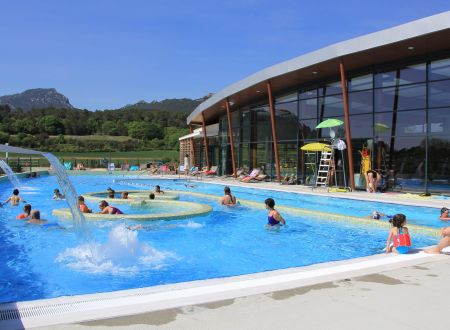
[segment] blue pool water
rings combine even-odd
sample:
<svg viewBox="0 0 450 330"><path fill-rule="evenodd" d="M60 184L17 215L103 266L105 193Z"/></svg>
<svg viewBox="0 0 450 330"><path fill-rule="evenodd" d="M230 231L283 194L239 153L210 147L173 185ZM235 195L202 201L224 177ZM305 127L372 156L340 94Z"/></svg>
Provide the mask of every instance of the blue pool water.
<svg viewBox="0 0 450 330"><path fill-rule="evenodd" d="M0 302L16 301L135 288L194 280L223 277L353 258L381 253L388 233L384 230L360 227L283 213L289 226L277 231L269 231L264 228L268 213L263 209L254 209L246 207L227 208L210 199L199 200L196 196L180 195L180 200L201 202L213 206L213 213L181 220L138 222L120 219L113 221L98 221L88 222L88 227L94 240L90 242L81 241L69 220L60 220L51 214L52 209L66 207L66 202L52 200L52 190L58 186L55 177L47 176L39 178L22 180L21 196L41 212L41 217L57 223L63 228L30 225L14 218L22 211L20 207L5 206L0 209L0 243L3 252L0 261ZM263 202L269 196L274 197L278 204L309 208L317 207L320 211L343 212L365 215L370 213L374 208L389 213L402 211L413 218L417 212L424 212L424 219L433 212L425 208L413 208L394 205L372 205L366 202L360 203L300 195L241 188L232 191L241 198ZM111 176L70 176L79 194L111 188L118 190L131 190L129 183L121 184ZM186 187L184 182L171 180L145 181L140 180L135 182L152 188L158 183L163 190L193 190L219 196L223 193L221 186L195 183L196 188ZM417 247L436 244L435 238L413 234L413 244ZM12 188L8 183L0 183L0 200L4 200L11 194ZM88 202L88 206L98 211L97 203ZM129 230L140 224L139 230Z"/></svg>

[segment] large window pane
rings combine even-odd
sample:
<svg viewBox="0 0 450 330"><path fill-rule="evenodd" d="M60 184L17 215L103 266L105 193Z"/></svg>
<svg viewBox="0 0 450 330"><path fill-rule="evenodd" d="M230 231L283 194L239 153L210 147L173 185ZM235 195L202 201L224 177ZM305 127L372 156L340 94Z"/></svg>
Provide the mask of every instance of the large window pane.
<svg viewBox="0 0 450 330"><path fill-rule="evenodd" d="M337 82L330 83L323 87L318 88L319 96L325 96L338 94L342 94L342 89L341 82L339 81L335 81Z"/></svg>
<svg viewBox="0 0 450 330"><path fill-rule="evenodd" d="M418 111L399 112L397 115L396 126L396 136L405 135L409 135L426 134L426 110L420 110Z"/></svg>
<svg viewBox="0 0 450 330"><path fill-rule="evenodd" d="M375 90L375 110L376 112L399 110L418 109L426 107L426 88L425 84L420 84L418 85L405 86L401 86L398 88L387 88Z"/></svg>
<svg viewBox="0 0 450 330"><path fill-rule="evenodd" d="M321 119L327 117L329 117L342 116L344 113L342 96L343 95L339 94L338 95L330 96L319 98L319 118Z"/></svg>
<svg viewBox="0 0 450 330"><path fill-rule="evenodd" d="M430 80L434 80L449 79L450 77L450 59L444 59L442 60L436 61L432 61L430 64L430 69L429 78Z"/></svg>
<svg viewBox="0 0 450 330"><path fill-rule="evenodd" d="M275 103L281 103L286 102L297 101L298 97L298 95L297 93L293 93L293 94L286 95L278 98L275 101Z"/></svg>
<svg viewBox="0 0 450 330"><path fill-rule="evenodd" d="M353 91L359 91L363 90L372 89L373 85L373 77L372 74L351 78L349 81L349 85L348 88L350 92Z"/></svg>
<svg viewBox="0 0 450 330"><path fill-rule="evenodd" d="M351 116L350 119L350 129L352 138L365 138L372 137L372 120L373 122L372 114L367 114L365 115L361 115Z"/></svg>
<svg viewBox="0 0 450 330"><path fill-rule="evenodd" d="M296 177L297 167L297 157L299 153L297 149L297 144L289 143L283 143L278 145L278 151L280 167L280 172L283 177L295 175L293 176Z"/></svg>
<svg viewBox="0 0 450 330"><path fill-rule="evenodd" d="M450 134L450 108L442 108L440 109L429 109L428 116L429 130L429 134L433 135L436 134Z"/></svg>
<svg viewBox="0 0 450 330"><path fill-rule="evenodd" d="M310 119L308 120L304 120L300 121L299 126L299 139L303 141L309 139L315 139L317 136L317 129L315 128L318 124L316 119Z"/></svg>
<svg viewBox="0 0 450 330"><path fill-rule="evenodd" d="M372 112L373 108L373 92L372 90L369 90L365 91L355 92L349 93L349 113L352 114L356 114L367 113Z"/></svg>
<svg viewBox="0 0 450 330"><path fill-rule="evenodd" d="M393 112L387 113L381 113L375 115L375 122L374 127L375 135L379 137L386 136L391 136L393 133L397 136L419 135L422 134L422 135L426 133L426 114L425 110L419 110L417 111L398 112L395 118ZM395 130L391 129L395 127Z"/></svg>
<svg viewBox="0 0 450 330"><path fill-rule="evenodd" d="M387 72L380 73L375 75L375 81L376 87L387 87L391 86L408 84L422 82L426 81L426 64L422 63L417 65L409 66L399 70L395 70Z"/></svg>
<svg viewBox="0 0 450 330"><path fill-rule="evenodd" d="M311 89L313 90L309 90L301 91L299 95L299 98L302 99L316 98L317 96L317 89Z"/></svg>
<svg viewBox="0 0 450 330"><path fill-rule="evenodd" d="M443 80L445 81L431 82L429 84L429 107L441 107L450 106L450 80Z"/></svg>
<svg viewBox="0 0 450 330"><path fill-rule="evenodd" d="M317 98L313 98L315 99L311 99L303 100L299 101L299 118L302 119L317 118Z"/></svg>
<svg viewBox="0 0 450 330"><path fill-rule="evenodd" d="M447 190L450 182L450 157L444 156L445 155L450 155L450 138L447 134L447 136L439 136L429 138L428 144L429 148L428 157L428 170L429 186L430 190L441 190L446 185Z"/></svg>
<svg viewBox="0 0 450 330"><path fill-rule="evenodd" d="M297 102L289 102L291 103L276 104L276 123L277 139L278 141L287 140L296 140L298 128L297 123Z"/></svg>

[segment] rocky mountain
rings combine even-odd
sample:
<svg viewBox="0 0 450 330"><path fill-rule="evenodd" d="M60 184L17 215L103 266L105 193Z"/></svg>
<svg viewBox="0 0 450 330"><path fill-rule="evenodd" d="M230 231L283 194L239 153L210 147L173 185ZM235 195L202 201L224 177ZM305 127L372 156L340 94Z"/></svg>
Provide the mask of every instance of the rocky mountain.
<svg viewBox="0 0 450 330"><path fill-rule="evenodd" d="M70 103L68 98L53 88L39 88L35 89L30 89L18 94L0 96L0 105L8 105L12 108L20 108L25 111L29 111L32 109L39 109L52 107L55 108L63 108L72 109L73 107Z"/></svg>

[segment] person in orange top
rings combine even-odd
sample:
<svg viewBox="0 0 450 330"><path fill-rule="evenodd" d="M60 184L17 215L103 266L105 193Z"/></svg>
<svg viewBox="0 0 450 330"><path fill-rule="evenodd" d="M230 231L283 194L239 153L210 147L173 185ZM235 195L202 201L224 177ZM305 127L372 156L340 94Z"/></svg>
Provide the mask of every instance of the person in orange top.
<svg viewBox="0 0 450 330"><path fill-rule="evenodd" d="M88 208L84 201L84 197L79 195L78 200L79 207L82 213L92 213L92 210Z"/></svg>
<svg viewBox="0 0 450 330"><path fill-rule="evenodd" d="M15 218L20 219L29 220L27 219L31 216L30 215L32 207L30 204L25 204L23 208L24 213L20 214Z"/></svg>

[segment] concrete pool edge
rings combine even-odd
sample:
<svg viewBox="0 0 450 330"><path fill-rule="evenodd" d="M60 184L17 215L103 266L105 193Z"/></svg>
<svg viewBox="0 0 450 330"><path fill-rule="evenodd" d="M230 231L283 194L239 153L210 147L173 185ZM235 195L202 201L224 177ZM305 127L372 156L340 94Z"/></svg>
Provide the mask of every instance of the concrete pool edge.
<svg viewBox="0 0 450 330"><path fill-rule="evenodd" d="M420 252L415 254L403 255L386 255L382 254L359 258L330 262L308 266L263 272L245 275L223 278L196 281L103 293L70 296L30 301L0 304L0 328L12 329L25 327L30 328L125 316L190 305L207 303L258 294L280 291L358 276L425 263L443 257L442 255L430 255Z"/></svg>

